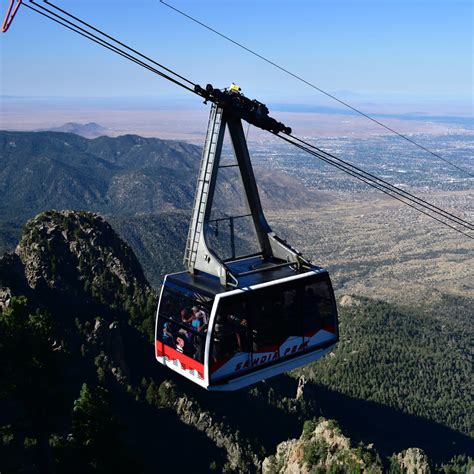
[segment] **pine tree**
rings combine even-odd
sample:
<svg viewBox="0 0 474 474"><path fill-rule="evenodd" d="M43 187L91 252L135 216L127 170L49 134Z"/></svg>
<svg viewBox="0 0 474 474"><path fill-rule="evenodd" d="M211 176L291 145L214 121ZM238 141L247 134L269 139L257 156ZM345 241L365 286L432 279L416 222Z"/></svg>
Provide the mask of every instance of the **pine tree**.
<svg viewBox="0 0 474 474"><path fill-rule="evenodd" d="M132 464L127 455L120 437L121 428L111 409L108 391L102 387L89 387L85 382L81 389L79 398L74 402L72 424L72 432L78 454L78 461L83 464L83 471L110 472L133 472Z"/></svg>

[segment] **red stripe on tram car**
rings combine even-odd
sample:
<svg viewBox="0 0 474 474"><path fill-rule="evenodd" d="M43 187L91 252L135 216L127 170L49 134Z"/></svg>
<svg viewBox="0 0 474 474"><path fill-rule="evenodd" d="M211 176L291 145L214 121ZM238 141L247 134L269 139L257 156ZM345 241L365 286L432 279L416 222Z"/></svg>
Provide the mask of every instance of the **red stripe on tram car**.
<svg viewBox="0 0 474 474"><path fill-rule="evenodd" d="M164 346L162 342L157 340L156 342L155 340L155 345L156 357L162 357L164 354L163 350L163 346Z"/></svg>
<svg viewBox="0 0 474 474"><path fill-rule="evenodd" d="M162 357L166 357L170 360L179 360L183 369L188 370L194 370L198 372L199 375L203 380L204 376L204 365L188 356L164 344L160 341L156 341L156 356Z"/></svg>

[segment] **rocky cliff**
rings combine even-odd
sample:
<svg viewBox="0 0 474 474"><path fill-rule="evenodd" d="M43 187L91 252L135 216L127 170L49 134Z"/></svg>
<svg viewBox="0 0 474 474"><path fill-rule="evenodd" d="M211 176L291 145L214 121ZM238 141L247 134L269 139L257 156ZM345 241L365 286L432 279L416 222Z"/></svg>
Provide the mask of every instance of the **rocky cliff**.
<svg viewBox="0 0 474 474"><path fill-rule="evenodd" d="M319 472L361 472L382 473L382 466L379 456L372 446L359 446L355 448L351 446L351 440L343 435L335 422L323 419L316 421L306 421L301 438L282 442L278 445L276 454L265 459L263 465L263 474L278 473L285 474Z"/></svg>
<svg viewBox="0 0 474 474"><path fill-rule="evenodd" d="M85 212L67 211L47 211L30 220L24 228L22 238L14 253L5 255L0 261L0 280L5 301L6 295L17 294L26 295L36 303L51 309L66 309L72 321L93 308L109 320L124 318L139 326L147 320L148 314L156 306L156 299L131 248L120 238L106 221L98 215Z"/></svg>
<svg viewBox="0 0 474 474"><path fill-rule="evenodd" d="M411 448L391 457L390 467L383 465L381 458L373 444L365 446L361 443L355 446L351 439L344 435L335 421L322 418L318 420L305 422L301 438L282 442L277 447L276 454L266 458L263 462L262 470L263 474L295 474L299 473L304 474L324 472L339 473L369 473L373 474L387 472L413 474L427 474L431 472L427 456L421 449Z"/></svg>
<svg viewBox="0 0 474 474"><path fill-rule="evenodd" d="M69 211L48 211L33 218L24 227L22 238L15 251L0 258L0 357L11 362L0 367L0 374L3 384L0 395L0 471L52 472L56 467L65 472L72 472L80 466L81 472L116 472L118 459L135 472L155 472L154 462L159 455L161 468L170 469L178 463L181 469L207 471L210 466L224 466L232 472L257 472L259 460L252 447L238 435L238 430L198 404L191 394L196 390L189 386L187 394L172 382L163 385L164 376L174 377L155 362L150 341L157 301L132 250L100 215L85 212ZM104 447L99 435L110 422L106 420L85 420L86 426L96 426L84 440L72 422L77 404L87 404L87 417L104 416L96 410L112 411L119 424L118 439ZM87 393L104 393L101 407L91 406ZM153 388L161 385L165 395L156 405ZM182 444L190 444L189 457L182 458ZM104 455L111 449L120 450L112 457ZM105 448L87 449L81 442ZM90 465L102 467L88 471Z"/></svg>

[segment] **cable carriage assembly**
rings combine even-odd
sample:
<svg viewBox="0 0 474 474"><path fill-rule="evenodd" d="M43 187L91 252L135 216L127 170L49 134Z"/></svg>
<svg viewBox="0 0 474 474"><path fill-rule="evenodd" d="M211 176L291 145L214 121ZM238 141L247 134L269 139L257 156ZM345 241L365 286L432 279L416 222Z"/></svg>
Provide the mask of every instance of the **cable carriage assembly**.
<svg viewBox="0 0 474 474"><path fill-rule="evenodd" d="M245 98L236 87L221 91L209 85L204 89L196 85L195 91L212 102L206 138L198 178L184 261L187 271L166 276L159 301L156 328L156 357L158 361L198 384L209 390L235 390L318 359L334 347L338 339L337 315L334 294L327 271L310 263L297 251L273 233L265 218L259 196L242 125L242 119L268 131L291 133L291 129L269 116L265 104ZM234 153L260 250L257 254L237 256L223 262L209 245L211 211L214 198L225 129L228 129ZM229 221L241 216L227 216Z"/></svg>
<svg viewBox="0 0 474 474"><path fill-rule="evenodd" d="M209 84L204 88L46 0L41 4L35 1L11 0L2 28L5 33L21 5L154 73L211 103L208 127L199 172L184 258L187 271L166 275L161 292L157 311L155 333L155 355L159 362L208 390L235 390L316 360L334 348L339 336L335 298L328 271L310 262L272 231L264 215L242 125L243 120L270 133L427 216L471 239L473 224L414 195L293 135L289 127L271 117L265 104L245 97L234 83L229 89L219 90ZM211 220L218 170L226 165L220 165L224 136L228 129L249 212L248 216L228 216L222 219ZM234 220L241 217L251 217L259 251L251 255L235 255ZM210 245L211 222L229 220L232 258L223 260Z"/></svg>

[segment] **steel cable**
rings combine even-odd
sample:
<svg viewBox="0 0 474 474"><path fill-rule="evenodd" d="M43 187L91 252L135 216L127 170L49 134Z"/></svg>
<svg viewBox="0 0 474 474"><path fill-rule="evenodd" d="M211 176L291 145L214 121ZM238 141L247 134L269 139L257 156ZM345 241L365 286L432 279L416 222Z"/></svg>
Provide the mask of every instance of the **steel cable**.
<svg viewBox="0 0 474 474"><path fill-rule="evenodd" d="M404 200L409 198L405 197L399 197L391 190L386 186L379 184L369 177L360 172L353 170L349 167L327 158L322 154L291 140L288 136L277 134L278 137L288 143L295 146L303 151L312 155L332 166L352 176L377 190L382 192L425 215L461 234L471 239L474 239L472 236L422 209L418 208L415 204L422 205L418 203L411 203ZM439 215L441 214L429 209L432 212Z"/></svg>
<svg viewBox="0 0 474 474"><path fill-rule="evenodd" d="M327 156L334 160L338 161L351 168L366 175L372 179L392 189L395 193L399 194L408 199L416 201L421 205L430 207L432 211L441 214L446 218L451 220L456 223L465 227L470 230L474 230L474 225L471 223L421 198L405 190L404 190L377 176L364 170L363 169L344 160L321 149L304 140L301 139L293 135L289 135L294 139L306 146L310 147L318 152Z"/></svg>
<svg viewBox="0 0 474 474"><path fill-rule="evenodd" d="M442 224L472 239L468 234L429 213L430 212L464 227L469 230L474 230L474 225L408 192L403 190L380 178L307 142L293 135L284 136L280 134L275 134L280 138L289 143L346 173L418 211L428 216ZM25 3L26 7L47 18L117 54L191 92L197 93L192 89L178 80L168 75L100 37L50 10L38 4L33 0L29 1L43 12ZM74 20L108 38L121 46L158 66L190 84L195 84L168 68L142 54L98 29L44 0L44 2L52 6ZM415 206L420 206L428 211L425 211Z"/></svg>

